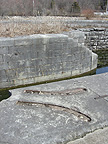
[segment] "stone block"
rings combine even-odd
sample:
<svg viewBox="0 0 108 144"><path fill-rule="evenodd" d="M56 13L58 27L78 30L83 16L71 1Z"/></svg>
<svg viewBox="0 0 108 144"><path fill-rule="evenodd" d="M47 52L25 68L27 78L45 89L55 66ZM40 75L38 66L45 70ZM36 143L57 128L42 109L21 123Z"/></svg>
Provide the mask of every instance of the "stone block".
<svg viewBox="0 0 108 144"><path fill-rule="evenodd" d="M16 77L15 75L16 79L24 79L28 78L28 68L17 68L16 71Z"/></svg>
<svg viewBox="0 0 108 144"><path fill-rule="evenodd" d="M0 45L0 54L8 54L8 47L1 47Z"/></svg>
<svg viewBox="0 0 108 144"><path fill-rule="evenodd" d="M84 43L85 40L84 37L79 37L78 42L79 43Z"/></svg>
<svg viewBox="0 0 108 144"><path fill-rule="evenodd" d="M7 88L15 86L14 81L10 82L5 81L7 82L3 81L1 83L0 81L0 86L1 90L3 88L9 87Z"/></svg>
<svg viewBox="0 0 108 144"><path fill-rule="evenodd" d="M26 36L22 37L20 37L14 38L14 46L21 46L22 45L23 46L28 45L32 45L33 43L33 41L31 37L29 36L24 37Z"/></svg>
<svg viewBox="0 0 108 144"><path fill-rule="evenodd" d="M9 67L8 63L2 62L0 64L0 70L5 70L9 69Z"/></svg>
<svg viewBox="0 0 108 144"><path fill-rule="evenodd" d="M33 44L34 46L38 45L43 44L43 39L41 35L40 34L38 35L34 35L33 40L32 38Z"/></svg>
<svg viewBox="0 0 108 144"><path fill-rule="evenodd" d="M54 64L55 63L53 58L46 58L46 63L49 64Z"/></svg>
<svg viewBox="0 0 108 144"><path fill-rule="evenodd" d="M52 80L53 78L53 74L52 76L51 75L47 76L35 77L35 83L40 82L45 82L49 80Z"/></svg>
<svg viewBox="0 0 108 144"><path fill-rule="evenodd" d="M78 47L78 40L74 40L71 38L69 38L68 43L68 48L74 47Z"/></svg>
<svg viewBox="0 0 108 144"><path fill-rule="evenodd" d="M71 49L71 54L74 54L78 52L79 50L80 52L80 47L78 46L75 47L74 44Z"/></svg>
<svg viewBox="0 0 108 144"><path fill-rule="evenodd" d="M47 52L46 50L46 57L48 58L52 58L53 54L53 51L52 50L48 50Z"/></svg>
<svg viewBox="0 0 108 144"><path fill-rule="evenodd" d="M82 32L78 30L74 30L69 33L69 37L75 39L83 38L84 40L85 36L84 32Z"/></svg>
<svg viewBox="0 0 108 144"><path fill-rule="evenodd" d="M14 45L14 38L0 38L0 47L15 46Z"/></svg>
<svg viewBox="0 0 108 144"><path fill-rule="evenodd" d="M8 68L11 69L15 69L20 67L19 62L15 60L16 61L10 60L8 63Z"/></svg>
<svg viewBox="0 0 108 144"><path fill-rule="evenodd" d="M83 51L81 54L81 60L85 59L86 55L86 51Z"/></svg>
<svg viewBox="0 0 108 144"><path fill-rule="evenodd" d="M32 78L33 77L29 77L31 78L23 79L20 81L24 84L23 85L35 83L36 82L34 77ZM18 85L19 82L18 80L18 83L14 83L17 85Z"/></svg>
<svg viewBox="0 0 108 144"><path fill-rule="evenodd" d="M5 82L9 79L8 78L6 74L6 71L4 70L0 70L0 83Z"/></svg>
<svg viewBox="0 0 108 144"><path fill-rule="evenodd" d="M72 55L68 55L66 59L66 61L71 62L72 62L73 58L72 60Z"/></svg>
<svg viewBox="0 0 108 144"><path fill-rule="evenodd" d="M79 75L80 73L80 71L77 67L76 69L72 71L72 76Z"/></svg>
<svg viewBox="0 0 108 144"><path fill-rule="evenodd" d="M63 47L62 43L52 43L54 44L50 44L47 46L47 50L57 51L58 49L59 51L65 48Z"/></svg>
<svg viewBox="0 0 108 144"><path fill-rule="evenodd" d="M15 79L14 81L14 85L16 86L20 85L18 86L23 85L24 85L24 80L19 79Z"/></svg>
<svg viewBox="0 0 108 144"><path fill-rule="evenodd" d="M27 48L31 49L27 46L9 46L8 49L8 54L15 54L13 53L19 54L23 53L27 51Z"/></svg>
<svg viewBox="0 0 108 144"><path fill-rule="evenodd" d="M62 57L62 54L60 50L56 50L58 51L53 51L52 53L52 57L56 58L55 57L57 58L58 56L59 58Z"/></svg>
<svg viewBox="0 0 108 144"><path fill-rule="evenodd" d="M27 73L27 77L25 78L28 78L33 77L31 78L35 77L34 78L39 75L37 74L36 69L35 67L34 67L35 68L30 68L30 72Z"/></svg>
<svg viewBox="0 0 108 144"><path fill-rule="evenodd" d="M67 35L59 34L50 34L52 35L48 34L46 35L49 36L49 44L54 43L64 43L68 41L68 36Z"/></svg>
<svg viewBox="0 0 108 144"><path fill-rule="evenodd" d="M0 54L0 62L3 62L3 56L4 55Z"/></svg>
<svg viewBox="0 0 108 144"><path fill-rule="evenodd" d="M17 70L13 69L8 69L6 70L6 74L8 77L8 81L13 81L11 80L17 79Z"/></svg>
<svg viewBox="0 0 108 144"><path fill-rule="evenodd" d="M92 55L92 69L95 69L97 67L98 55L94 53Z"/></svg>

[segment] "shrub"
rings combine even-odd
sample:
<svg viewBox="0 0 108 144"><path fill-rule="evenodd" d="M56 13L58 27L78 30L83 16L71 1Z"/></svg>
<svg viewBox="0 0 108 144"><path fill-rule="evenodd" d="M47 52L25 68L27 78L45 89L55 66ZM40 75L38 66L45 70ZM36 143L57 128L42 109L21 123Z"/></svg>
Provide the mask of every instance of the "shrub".
<svg viewBox="0 0 108 144"><path fill-rule="evenodd" d="M81 16L83 16L87 18L85 19L89 19L93 17L94 17L94 11L91 9L86 9L81 12Z"/></svg>

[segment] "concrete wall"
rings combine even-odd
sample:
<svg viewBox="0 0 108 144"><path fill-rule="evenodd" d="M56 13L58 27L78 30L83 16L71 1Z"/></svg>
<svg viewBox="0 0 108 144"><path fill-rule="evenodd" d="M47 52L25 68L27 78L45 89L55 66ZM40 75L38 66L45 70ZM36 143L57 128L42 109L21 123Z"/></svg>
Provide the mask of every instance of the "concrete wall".
<svg viewBox="0 0 108 144"><path fill-rule="evenodd" d="M99 27L102 28L100 27L108 28L108 21L106 20L75 20L69 19L71 20L68 19L66 20L62 20L64 23L71 27L78 28L79 27L80 28L87 27L85 28L90 27L91 28L95 27Z"/></svg>
<svg viewBox="0 0 108 144"><path fill-rule="evenodd" d="M7 23L26 23L24 24L28 23L26 24L31 23L29 24L33 23L37 24L44 23L50 23L51 26L51 24L54 25L58 23L60 26L60 24L68 26L73 28L77 28L80 27L78 28L87 27L85 28L90 27L90 28L97 27L101 27L108 28L108 21L107 19L105 20L106 19L102 20L87 20L83 17L64 17L60 16L62 17L58 16L45 16L29 17L16 16L14 17L2 17L0 23L6 24Z"/></svg>
<svg viewBox="0 0 108 144"><path fill-rule="evenodd" d="M85 47L83 41L84 41L84 37L82 38L83 33L78 33L74 32L72 33L74 34L70 33L68 35L58 34L34 35L22 37L10 38L0 38L0 88L9 87L28 84L34 83L51 80L57 79L64 78L81 74L92 70L96 68L97 66L97 55ZM75 36L80 37L76 39Z"/></svg>
<svg viewBox="0 0 108 144"><path fill-rule="evenodd" d="M84 29L80 29L81 32L82 30L85 34L85 42L84 40L85 46L86 46L90 49L92 50L107 49L108 49L108 28L88 28Z"/></svg>

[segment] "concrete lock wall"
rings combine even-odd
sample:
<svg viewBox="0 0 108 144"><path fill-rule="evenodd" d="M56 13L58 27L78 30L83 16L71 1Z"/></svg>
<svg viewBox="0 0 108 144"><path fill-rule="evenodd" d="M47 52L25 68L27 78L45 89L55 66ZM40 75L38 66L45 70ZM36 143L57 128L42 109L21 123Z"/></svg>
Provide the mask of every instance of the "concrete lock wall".
<svg viewBox="0 0 108 144"><path fill-rule="evenodd" d="M78 28L85 28L83 27L87 28L87 27L91 28L95 27L102 28L103 27L104 28L108 28L108 24L107 20L77 20L67 19L69 20L64 20L62 21L66 23L66 25L68 25L70 27L76 28L80 27Z"/></svg>
<svg viewBox="0 0 108 144"><path fill-rule="evenodd" d="M107 49L108 49L108 28L85 28L87 29L82 28L84 29L79 29L79 30L84 32L85 34L85 42L84 40L85 46L86 46L91 50Z"/></svg>
<svg viewBox="0 0 108 144"><path fill-rule="evenodd" d="M59 34L48 34L44 35L40 34L21 37L9 38L0 38L0 88L10 87L29 84L46 81L64 78L73 76L81 74L92 70L96 68L97 66L97 55L84 46L84 36L82 32L71 32L67 35Z"/></svg>

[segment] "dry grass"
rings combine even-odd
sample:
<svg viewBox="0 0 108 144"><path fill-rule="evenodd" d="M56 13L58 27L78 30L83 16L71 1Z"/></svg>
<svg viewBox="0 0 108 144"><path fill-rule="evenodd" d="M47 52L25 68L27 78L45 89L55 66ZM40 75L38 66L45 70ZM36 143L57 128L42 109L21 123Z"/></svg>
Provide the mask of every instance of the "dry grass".
<svg viewBox="0 0 108 144"><path fill-rule="evenodd" d="M83 17L64 17L56 16L58 17L52 16L47 16L35 17L29 16L31 17L15 16L12 17L6 16L2 17L0 17L0 37L10 37L21 36L35 34L45 34L58 33L62 33L64 31L69 31L70 29L70 27L68 26L66 26L65 21L71 20L75 20L84 19ZM30 22L31 21L33 22Z"/></svg>
<svg viewBox="0 0 108 144"><path fill-rule="evenodd" d="M49 33L47 34L54 33L62 33L64 31L69 31L69 28L59 23L52 24L48 23L35 24L31 23L7 23L5 24L0 24L0 37L10 37L21 36L35 34L45 34Z"/></svg>
<svg viewBox="0 0 108 144"><path fill-rule="evenodd" d="M107 18L102 18L92 17L93 15L93 11L89 10L83 12L83 14L87 17L58 17L52 16L34 17L19 17L21 16L13 17L0 17L0 37L9 37L22 36L36 34L48 34L57 33L61 33L65 31L70 31L70 29L73 29L80 28L80 26L73 26L73 27L66 24L67 21L71 21L71 22L75 20L85 20L86 18L91 19L100 20L104 20Z"/></svg>

